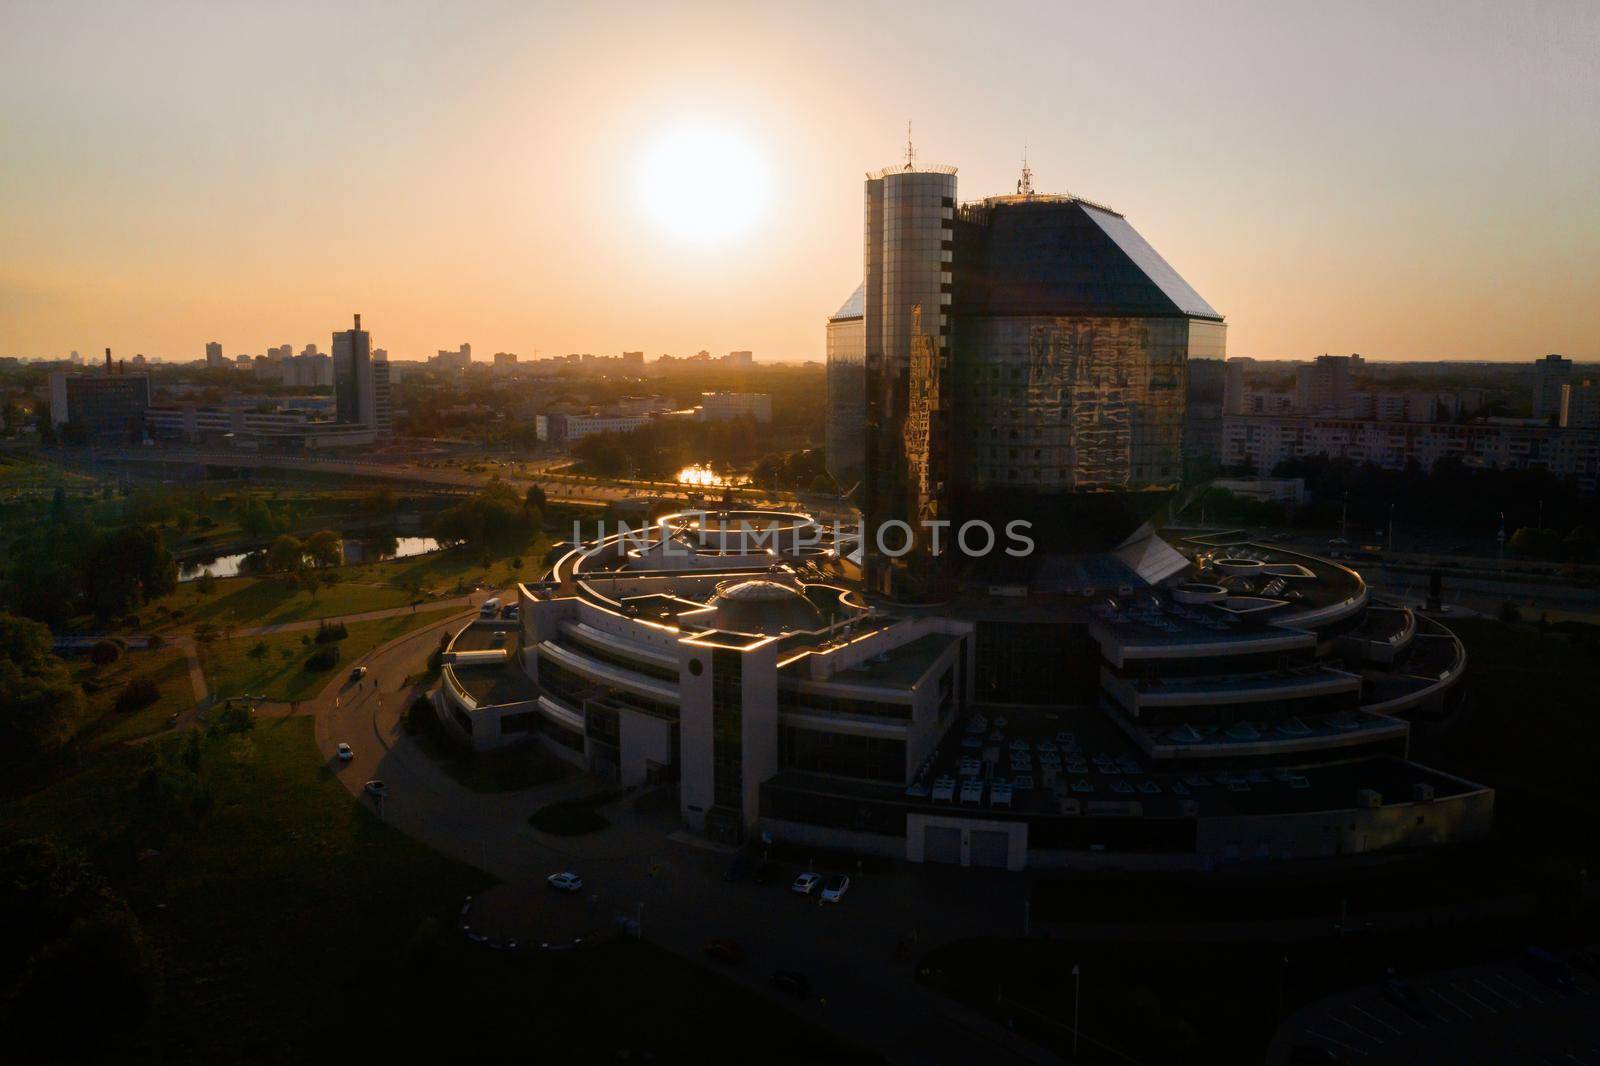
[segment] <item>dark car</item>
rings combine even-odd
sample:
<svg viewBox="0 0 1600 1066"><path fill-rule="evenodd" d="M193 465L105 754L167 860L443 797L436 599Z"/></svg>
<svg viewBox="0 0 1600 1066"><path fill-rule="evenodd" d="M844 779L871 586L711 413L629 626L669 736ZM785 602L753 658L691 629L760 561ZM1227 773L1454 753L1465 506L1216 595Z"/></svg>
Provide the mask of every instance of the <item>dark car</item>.
<svg viewBox="0 0 1600 1066"><path fill-rule="evenodd" d="M789 970L778 970L773 975L771 983L777 990L798 1000L805 1000L811 997L811 987L808 978L801 972Z"/></svg>
<svg viewBox="0 0 1600 1066"><path fill-rule="evenodd" d="M1426 1008L1414 987L1407 982L1399 979L1391 978L1384 985L1383 993L1386 1000L1416 1021L1425 1021L1432 1016L1430 1011Z"/></svg>
<svg viewBox="0 0 1600 1066"><path fill-rule="evenodd" d="M756 863L749 853L740 852L734 859L725 872L723 877L724 881L731 883L741 882L749 877Z"/></svg>
<svg viewBox="0 0 1600 1066"><path fill-rule="evenodd" d="M770 861L763 861L757 865L751 875L751 880L753 884L761 886L769 885L779 880L781 872L777 863Z"/></svg>
<svg viewBox="0 0 1600 1066"><path fill-rule="evenodd" d="M703 954L711 961L727 965L735 965L743 962L746 956L744 950L740 944L733 940L724 938L709 941L703 945Z"/></svg>
<svg viewBox="0 0 1600 1066"><path fill-rule="evenodd" d="M1530 974L1550 987L1564 993L1573 991L1576 984L1571 969L1566 963L1544 948L1532 946L1525 951L1522 961L1523 968Z"/></svg>

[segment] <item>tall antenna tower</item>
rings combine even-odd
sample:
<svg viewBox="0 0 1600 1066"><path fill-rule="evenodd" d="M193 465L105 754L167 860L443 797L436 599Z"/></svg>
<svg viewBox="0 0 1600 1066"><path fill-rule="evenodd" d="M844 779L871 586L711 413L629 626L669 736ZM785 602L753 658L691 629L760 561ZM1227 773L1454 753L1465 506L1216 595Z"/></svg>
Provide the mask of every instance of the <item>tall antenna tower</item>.
<svg viewBox="0 0 1600 1066"><path fill-rule="evenodd" d="M905 170L910 171L914 169L915 163L915 152L912 137L912 122L908 118L907 129L906 158Z"/></svg>
<svg viewBox="0 0 1600 1066"><path fill-rule="evenodd" d="M1031 197L1034 193L1032 181L1032 173L1027 160L1027 147L1025 144L1022 156L1022 168L1017 190L1019 195Z"/></svg>

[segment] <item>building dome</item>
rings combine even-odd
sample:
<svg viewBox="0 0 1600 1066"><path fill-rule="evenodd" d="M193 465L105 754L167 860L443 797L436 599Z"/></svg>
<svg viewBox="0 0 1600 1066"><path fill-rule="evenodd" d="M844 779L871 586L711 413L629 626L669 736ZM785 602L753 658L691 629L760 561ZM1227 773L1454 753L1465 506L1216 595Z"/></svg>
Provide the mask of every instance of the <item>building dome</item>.
<svg viewBox="0 0 1600 1066"><path fill-rule="evenodd" d="M715 628L739 632L768 634L796 630L814 630L823 626L820 612L800 590L787 584L765 579L751 579L726 583L720 587L710 604L716 608Z"/></svg>

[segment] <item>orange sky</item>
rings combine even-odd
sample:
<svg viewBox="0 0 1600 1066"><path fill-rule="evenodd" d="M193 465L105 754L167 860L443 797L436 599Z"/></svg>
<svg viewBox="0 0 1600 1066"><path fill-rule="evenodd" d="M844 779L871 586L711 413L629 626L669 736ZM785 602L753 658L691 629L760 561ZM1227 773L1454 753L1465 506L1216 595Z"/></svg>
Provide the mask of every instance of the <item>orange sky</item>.
<svg viewBox="0 0 1600 1066"><path fill-rule="evenodd" d="M1600 358L1600 7L1591 3L1340 5L864 5L276 4L11 2L0 14L0 354L58 358L70 349L197 359L213 338L231 355L328 339L355 311L396 359L471 342L477 354L754 349L761 359L822 358L824 319L860 280L861 174L899 159L907 118L914 119L920 159L957 165L963 199L1010 190L1025 143L1041 191L1071 191L1117 207L1229 321L1229 354L1272 358L1359 351L1370 358ZM738 144L761 175L753 218L716 240L698 240L659 218L662 181L696 201L694 167L658 174L661 138L686 127Z"/></svg>

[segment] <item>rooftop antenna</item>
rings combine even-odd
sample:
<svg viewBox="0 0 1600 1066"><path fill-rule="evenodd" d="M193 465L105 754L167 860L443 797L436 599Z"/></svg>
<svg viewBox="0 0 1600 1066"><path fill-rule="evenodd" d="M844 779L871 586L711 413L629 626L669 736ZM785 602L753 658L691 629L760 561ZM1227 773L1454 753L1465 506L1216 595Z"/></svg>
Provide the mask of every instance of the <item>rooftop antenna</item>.
<svg viewBox="0 0 1600 1066"><path fill-rule="evenodd" d="M912 137L912 122L908 119L907 128L906 161L904 170L909 171L914 170L915 160L915 152Z"/></svg>
<svg viewBox="0 0 1600 1066"><path fill-rule="evenodd" d="M1032 182L1032 173L1027 160L1027 147L1025 144L1022 159L1022 168L1017 190L1019 195L1031 197L1034 193Z"/></svg>

